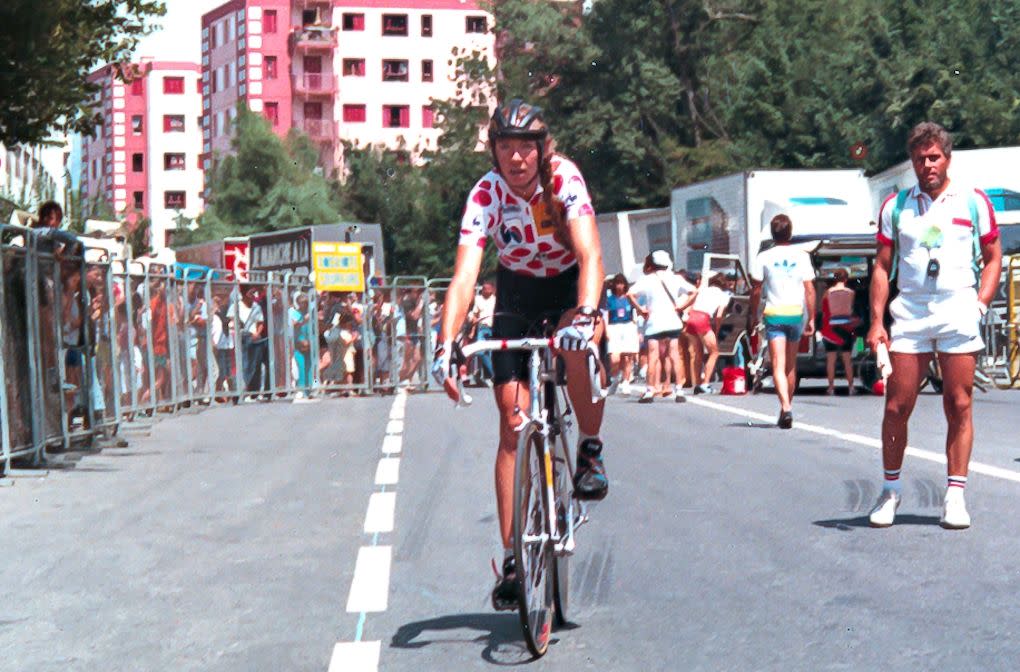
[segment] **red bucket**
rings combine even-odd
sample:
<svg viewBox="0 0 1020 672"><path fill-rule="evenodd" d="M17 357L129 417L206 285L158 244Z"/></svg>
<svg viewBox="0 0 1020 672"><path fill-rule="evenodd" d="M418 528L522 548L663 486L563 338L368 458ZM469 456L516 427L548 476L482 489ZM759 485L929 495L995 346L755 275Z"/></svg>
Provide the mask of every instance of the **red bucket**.
<svg viewBox="0 0 1020 672"><path fill-rule="evenodd" d="M725 367L722 371L722 380L723 382L721 394L726 395L742 395L747 393L747 388L745 372L743 368L739 367Z"/></svg>

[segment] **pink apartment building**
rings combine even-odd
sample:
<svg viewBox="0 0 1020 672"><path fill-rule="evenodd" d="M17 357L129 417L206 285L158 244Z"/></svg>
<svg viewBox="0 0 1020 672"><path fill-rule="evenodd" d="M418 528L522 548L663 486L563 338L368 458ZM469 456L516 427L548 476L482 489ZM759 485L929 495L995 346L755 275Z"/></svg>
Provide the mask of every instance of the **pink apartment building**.
<svg viewBox="0 0 1020 672"><path fill-rule="evenodd" d="M100 84L101 90L92 102L103 119L94 136L83 138L81 183L84 194L91 200L107 201L119 216L134 211L152 219L151 244L157 251L169 244L179 216L195 218L203 209L202 191L203 185L200 157L202 147L200 66L194 63L143 60L132 75L125 76L114 66L104 66L91 74L88 80Z"/></svg>
<svg viewBox="0 0 1020 672"><path fill-rule="evenodd" d="M239 101L265 116L282 138L292 127L300 129L320 145L323 166L339 166L341 141L346 140L361 146L372 144L408 151L412 156L435 145L439 132L433 128L432 101L448 99L456 93L450 54L454 47L477 51L493 59L492 17L473 0L233 0L202 16L202 64L205 168L211 168L213 157L230 152L231 123Z"/></svg>

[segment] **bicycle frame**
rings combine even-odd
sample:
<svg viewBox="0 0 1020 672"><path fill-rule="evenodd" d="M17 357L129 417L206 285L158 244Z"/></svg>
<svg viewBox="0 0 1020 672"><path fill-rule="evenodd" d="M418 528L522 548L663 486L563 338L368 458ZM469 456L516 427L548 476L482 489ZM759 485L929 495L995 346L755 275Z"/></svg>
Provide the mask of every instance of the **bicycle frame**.
<svg viewBox="0 0 1020 672"><path fill-rule="evenodd" d="M517 429L518 434L531 425L545 439L542 443L543 486L546 492L547 510L546 532L538 536L522 539L525 544L552 542L554 555L560 556L573 554L576 547L574 531L588 521L586 502L578 501L578 511L574 510L574 498L570 499L567 509L565 532L560 534L556 520L556 501L553 468L553 452L550 448L550 442L553 419L548 417L548 408L543 407L544 397L541 389L544 384L557 382L556 371L552 354L555 348L555 338L524 338L522 339L477 341L460 349L465 361L484 352L499 350L523 350L529 352L529 380L530 402L525 420ZM599 375L598 352L594 344L588 346L590 380L593 402L604 399L607 391L602 389ZM459 395L458 405L466 406L472 404L472 398L464 391L464 379L458 376L456 381ZM566 467L572 472L568 450ZM569 408L569 399L564 395L565 402Z"/></svg>

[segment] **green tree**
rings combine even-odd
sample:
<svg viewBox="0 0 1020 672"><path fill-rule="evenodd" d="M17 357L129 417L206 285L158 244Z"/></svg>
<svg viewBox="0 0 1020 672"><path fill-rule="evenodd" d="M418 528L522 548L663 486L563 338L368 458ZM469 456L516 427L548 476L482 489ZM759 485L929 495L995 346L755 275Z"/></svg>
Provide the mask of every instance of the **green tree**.
<svg viewBox="0 0 1020 672"><path fill-rule="evenodd" d="M241 107L235 122L235 132L232 141L232 154L221 159L210 184L210 198L206 211L198 218L198 227L180 236L181 244L220 239L230 236L243 236L261 232L340 221L341 216L334 205L330 185L317 167L318 151L307 137L293 129L283 142L273 132L268 122L261 116Z"/></svg>
<svg viewBox="0 0 1020 672"><path fill-rule="evenodd" d="M164 3L158 0L4 0L0 5L0 93L0 142L6 145L39 143L47 139L53 128L89 134L94 130L96 112L90 106L90 100L99 88L86 81L86 76L97 64L126 62L141 36L151 31L147 19L165 13Z"/></svg>

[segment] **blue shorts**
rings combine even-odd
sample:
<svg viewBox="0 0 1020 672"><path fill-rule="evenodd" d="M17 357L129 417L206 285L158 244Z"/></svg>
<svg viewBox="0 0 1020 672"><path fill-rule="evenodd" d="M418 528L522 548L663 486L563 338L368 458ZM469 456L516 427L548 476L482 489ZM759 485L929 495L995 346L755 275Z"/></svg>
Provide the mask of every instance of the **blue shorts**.
<svg viewBox="0 0 1020 672"><path fill-rule="evenodd" d="M768 341L779 339L784 339L790 342L800 342L804 327L803 323L793 324L771 324L766 321L765 325L766 337Z"/></svg>

